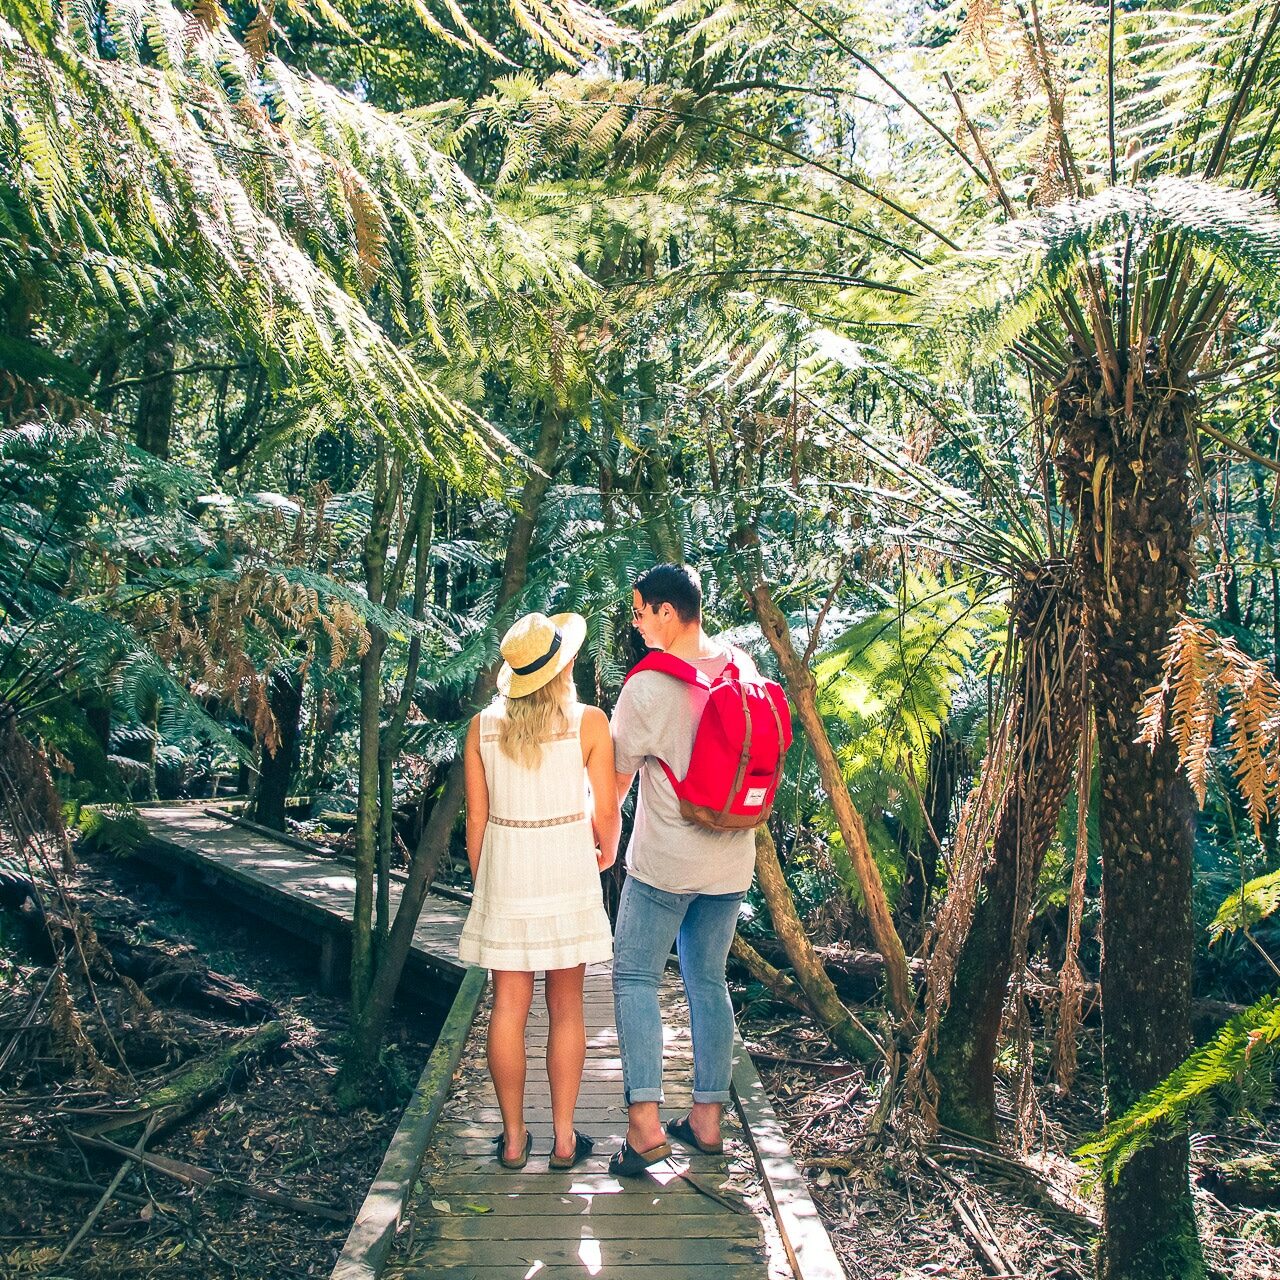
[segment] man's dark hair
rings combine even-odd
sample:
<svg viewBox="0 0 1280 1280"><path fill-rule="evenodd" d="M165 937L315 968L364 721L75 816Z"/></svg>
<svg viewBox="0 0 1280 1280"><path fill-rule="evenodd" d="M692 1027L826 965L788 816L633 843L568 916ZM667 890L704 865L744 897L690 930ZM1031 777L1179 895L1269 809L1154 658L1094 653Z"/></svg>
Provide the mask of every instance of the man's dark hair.
<svg viewBox="0 0 1280 1280"><path fill-rule="evenodd" d="M683 623L700 622L702 609L702 591L697 573L688 566L666 563L649 568L636 579L634 587L646 605L656 610L664 603L669 603Z"/></svg>

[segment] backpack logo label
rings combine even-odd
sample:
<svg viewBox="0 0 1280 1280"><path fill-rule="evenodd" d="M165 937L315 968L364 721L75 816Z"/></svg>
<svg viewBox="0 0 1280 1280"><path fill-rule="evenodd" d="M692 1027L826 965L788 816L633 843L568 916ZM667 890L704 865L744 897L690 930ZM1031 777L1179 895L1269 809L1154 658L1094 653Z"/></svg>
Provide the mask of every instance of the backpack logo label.
<svg viewBox="0 0 1280 1280"><path fill-rule="evenodd" d="M750 788L745 795L743 803L749 806L753 806L763 804L768 789L763 787Z"/></svg>

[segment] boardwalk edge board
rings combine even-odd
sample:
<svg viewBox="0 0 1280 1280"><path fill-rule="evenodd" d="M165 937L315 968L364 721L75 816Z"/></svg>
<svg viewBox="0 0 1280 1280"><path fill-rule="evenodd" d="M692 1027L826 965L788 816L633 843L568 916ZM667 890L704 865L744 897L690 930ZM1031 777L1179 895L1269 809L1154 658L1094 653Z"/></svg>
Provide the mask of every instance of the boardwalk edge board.
<svg viewBox="0 0 1280 1280"><path fill-rule="evenodd" d="M796 1280L845 1280L845 1273L808 1190L806 1182L794 1160L789 1143L751 1058L740 1038L735 1035L735 1053L731 1089L742 1122L745 1139L752 1151Z"/></svg>
<svg viewBox="0 0 1280 1280"><path fill-rule="evenodd" d="M402 1214L428 1146L453 1085L454 1077L486 986L488 972L475 966L468 968L437 1041L352 1228L330 1280L376 1280L388 1258Z"/></svg>

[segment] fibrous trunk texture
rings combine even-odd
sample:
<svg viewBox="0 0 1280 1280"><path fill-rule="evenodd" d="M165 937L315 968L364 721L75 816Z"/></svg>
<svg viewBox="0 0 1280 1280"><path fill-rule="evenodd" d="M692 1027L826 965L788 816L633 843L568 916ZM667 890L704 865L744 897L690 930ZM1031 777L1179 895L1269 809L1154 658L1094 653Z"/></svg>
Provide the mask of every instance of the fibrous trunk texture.
<svg viewBox="0 0 1280 1280"><path fill-rule="evenodd" d="M1057 460L1077 523L1098 743L1103 921L1102 993L1104 1082L1107 1118L1115 1118L1174 1069L1189 1053L1193 931L1191 896L1194 820L1192 795L1168 735L1154 750L1137 743L1139 707L1147 690L1162 679L1162 653L1193 581L1192 522L1188 499L1189 447L1195 412L1192 394L1157 366L1130 372L1120 403L1107 401L1095 364L1074 365L1058 391L1055 413L1063 447ZM1098 1280L1166 1280L1204 1274L1188 1181L1189 1142L1185 1135L1157 1140L1134 1156L1103 1190L1103 1231L1098 1262Z"/></svg>
<svg viewBox="0 0 1280 1280"><path fill-rule="evenodd" d="M954 964L954 974L929 1065L937 1085L937 1115L942 1125L992 1142L996 1139L995 1058L1010 977L1015 965L1024 962L1032 892L1070 787L1079 741L1082 709L1081 616L1078 575L1069 563L1055 560L1025 574L1013 605L1021 655L1014 692L1018 702L1014 773L1003 800L994 833L991 856L982 877L969 928Z"/></svg>

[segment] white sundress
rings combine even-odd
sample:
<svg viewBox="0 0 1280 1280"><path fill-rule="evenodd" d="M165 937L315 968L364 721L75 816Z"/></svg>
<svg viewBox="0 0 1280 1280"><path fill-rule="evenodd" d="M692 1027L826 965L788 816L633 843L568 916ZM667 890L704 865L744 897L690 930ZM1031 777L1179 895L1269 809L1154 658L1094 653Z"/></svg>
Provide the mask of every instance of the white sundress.
<svg viewBox="0 0 1280 1280"><path fill-rule="evenodd" d="M509 758L499 749L498 732L503 712L500 703L481 712L479 730L481 755L489 792L489 816L483 839L472 904L459 942L461 962L499 970L539 972L607 960L613 955L610 928L604 906L589 815L587 785L579 734L583 707L577 703L567 708L569 728L543 744L539 762L531 769Z"/></svg>

